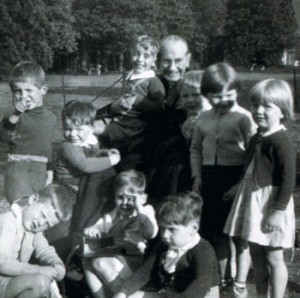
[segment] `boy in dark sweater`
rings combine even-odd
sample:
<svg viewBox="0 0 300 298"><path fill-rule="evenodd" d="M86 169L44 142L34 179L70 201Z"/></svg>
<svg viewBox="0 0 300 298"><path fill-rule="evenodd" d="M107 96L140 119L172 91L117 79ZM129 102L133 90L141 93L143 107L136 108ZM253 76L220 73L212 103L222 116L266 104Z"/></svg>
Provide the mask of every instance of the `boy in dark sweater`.
<svg viewBox="0 0 300 298"><path fill-rule="evenodd" d="M8 201L12 203L16 200L25 196L29 196L39 191L52 182L53 173L51 168L52 154L52 140L56 119L53 113L47 110L43 106L43 97L46 93L48 89L45 78L45 72L39 64L29 61L22 61L15 66L10 75L10 86L12 94L14 110L5 116L0 125L0 140L8 142L8 161L5 176L5 195Z"/></svg>
<svg viewBox="0 0 300 298"><path fill-rule="evenodd" d="M202 206L202 200L196 193L190 192L167 197L162 203L158 210L157 216L161 237L163 243L158 245L156 253L149 257L144 264L126 282L119 293L114 296L114 298L159 298L176 297L197 298L206 297L215 298L219 297L217 263L213 248L206 240L200 238L198 232Z"/></svg>

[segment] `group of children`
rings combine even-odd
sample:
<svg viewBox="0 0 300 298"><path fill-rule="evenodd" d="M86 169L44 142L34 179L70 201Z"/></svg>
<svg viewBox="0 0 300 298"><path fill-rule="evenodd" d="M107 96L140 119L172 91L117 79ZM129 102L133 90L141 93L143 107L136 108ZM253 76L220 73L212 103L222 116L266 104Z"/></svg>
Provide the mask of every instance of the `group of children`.
<svg viewBox="0 0 300 298"><path fill-rule="evenodd" d="M295 182L295 150L282 121L293 117L293 96L289 85L285 81L270 79L257 83L250 91L251 113L238 104L239 79L235 71L228 63L216 63L202 71L179 72L178 78L166 73L165 80L180 82L177 86L180 97L175 108L185 112L185 118L180 126L190 160L191 177L184 177L192 182L189 191L169 194L157 204L146 193L149 168L143 166L152 153L149 139L158 129L153 129L164 115L166 107L166 90L160 79L155 76L154 68L159 48L158 43L148 36L140 36L131 47L133 70L127 78L126 94L106 108L106 114L112 120L103 127L95 127L96 109L89 103L71 100L63 107L62 116L64 139L60 146L56 163L52 162L52 138L56 121L55 116L43 107L43 97L47 91L44 70L34 62L21 62L12 69L10 80L14 108L1 122L1 138L8 141L9 151L5 179L5 195L11 206L11 211L0 215L0 297L44 297L50 290L53 295L56 289L54 281L63 279L65 272L63 262L46 240L51 241L56 227L43 234L47 229L56 225L60 235L74 246L76 232L87 238L98 239L113 238L113 245L89 257L83 257L82 262L86 281L94 297L134 298L169 297L219 297L219 287L223 291L230 287L233 297L248 297L246 285L251 253L257 296L268 297L271 288L271 297L283 297L287 283L287 271L282 250L293 246L295 226L292 194ZM230 256L234 245L236 254L236 271L234 281L230 269ZM164 51L172 56L175 48L165 42ZM172 60L163 60L163 68L174 67ZM174 61L178 67L185 61ZM34 263L28 263L34 252ZM150 250L149 242L157 244ZM189 53L183 58L190 60Z"/></svg>

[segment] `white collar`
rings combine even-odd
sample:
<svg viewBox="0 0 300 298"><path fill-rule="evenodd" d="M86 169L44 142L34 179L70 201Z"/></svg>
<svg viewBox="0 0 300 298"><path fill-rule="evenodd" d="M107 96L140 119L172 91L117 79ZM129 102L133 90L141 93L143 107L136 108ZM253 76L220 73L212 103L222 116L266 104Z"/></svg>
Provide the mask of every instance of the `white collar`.
<svg viewBox="0 0 300 298"><path fill-rule="evenodd" d="M285 126L281 124L278 126L277 126L271 130L265 132L261 132L260 134L263 138L264 137L271 135L276 132L280 131L281 130L286 130Z"/></svg>
<svg viewBox="0 0 300 298"><path fill-rule="evenodd" d="M198 244L201 238L199 234L197 233L195 233L194 237L187 243L183 246L179 248L180 247L169 248L168 252L170 250L175 250L173 251L177 250L179 251L181 255L185 252L189 250Z"/></svg>
<svg viewBox="0 0 300 298"><path fill-rule="evenodd" d="M19 224L20 223L22 226L23 224L22 218L23 219L22 207L16 203L13 203L11 206L11 210L12 212L15 216Z"/></svg>
<svg viewBox="0 0 300 298"><path fill-rule="evenodd" d="M130 73L127 80L130 80L143 79L155 77L155 72L153 70L149 70L141 73L135 73L133 70L132 74Z"/></svg>
<svg viewBox="0 0 300 298"><path fill-rule="evenodd" d="M81 144L78 145L81 147L90 147L94 145L97 145L98 144L98 140L95 135L91 134L87 139L86 141L81 143Z"/></svg>

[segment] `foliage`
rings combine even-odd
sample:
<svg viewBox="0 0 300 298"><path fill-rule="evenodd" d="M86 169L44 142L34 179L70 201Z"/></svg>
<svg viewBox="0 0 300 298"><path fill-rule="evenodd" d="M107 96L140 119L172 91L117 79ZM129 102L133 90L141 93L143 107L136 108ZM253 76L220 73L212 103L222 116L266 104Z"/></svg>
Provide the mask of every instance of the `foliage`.
<svg viewBox="0 0 300 298"><path fill-rule="evenodd" d="M106 54L119 54L128 52L128 46L134 37L141 34L147 34L159 39L169 34L178 34L186 38L193 50L194 57L198 59L207 44L211 34L215 34L222 26L220 23L224 14L217 14L224 9L224 0L188 0L184 1L172 0L153 0L149 1L139 0L116 0L112 1L100 0L76 0L73 4L73 9L76 20L75 29L80 33L80 44L89 50L97 48Z"/></svg>
<svg viewBox="0 0 300 298"><path fill-rule="evenodd" d="M275 1L271 0L230 0L228 3L228 17L225 29L227 40L226 47L226 58L235 65L249 65L252 59L258 56L267 60L269 64L279 64L280 57L283 49L291 47L295 44L296 36L296 22L292 5L292 1L288 0Z"/></svg>
<svg viewBox="0 0 300 298"><path fill-rule="evenodd" d="M0 73L4 74L8 72L14 64L23 59L31 59L35 60L47 69L51 66L54 51L63 50L70 52L76 48L76 41L75 34L72 28L71 8L68 0L29 0L25 1L19 0L2 0L0 4L0 60L5 62L0 64Z"/></svg>

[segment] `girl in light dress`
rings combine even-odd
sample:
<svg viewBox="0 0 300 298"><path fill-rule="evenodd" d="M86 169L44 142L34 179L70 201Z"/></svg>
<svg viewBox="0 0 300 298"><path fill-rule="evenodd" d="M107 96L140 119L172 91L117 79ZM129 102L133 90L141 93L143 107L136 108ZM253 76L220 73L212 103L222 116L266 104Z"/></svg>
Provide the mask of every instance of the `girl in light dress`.
<svg viewBox="0 0 300 298"><path fill-rule="evenodd" d="M293 144L285 128L282 124L282 120L293 118L293 98L290 86L284 80L268 79L256 84L250 91L251 108L252 116L258 126L258 133L252 137L248 150L248 163L243 178L239 184L236 197L223 231L231 236L239 236L248 241L250 245L250 250L253 263L253 270L258 297L268 297L277 298L284 297L288 276L283 254L284 249L293 247L295 226L294 206L292 195L295 183L295 172L296 157Z"/></svg>

